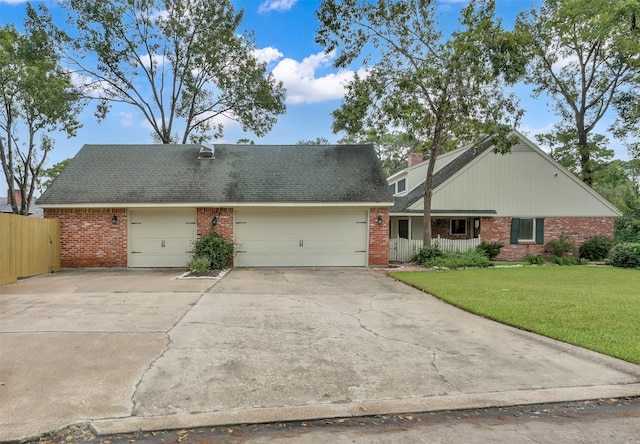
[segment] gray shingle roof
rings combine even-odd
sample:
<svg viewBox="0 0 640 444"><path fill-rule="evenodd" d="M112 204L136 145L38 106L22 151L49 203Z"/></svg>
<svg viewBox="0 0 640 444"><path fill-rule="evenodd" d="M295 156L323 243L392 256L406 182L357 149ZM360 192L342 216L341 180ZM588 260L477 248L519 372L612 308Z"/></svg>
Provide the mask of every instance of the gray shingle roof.
<svg viewBox="0 0 640 444"><path fill-rule="evenodd" d="M455 159L434 173L432 186L434 191L443 183L480 155L493 146L492 139L487 137L478 143L472 146L461 154ZM404 196L396 197L394 201L394 205L390 210L391 213L404 212L424 195L424 181L417 187Z"/></svg>
<svg viewBox="0 0 640 444"><path fill-rule="evenodd" d="M358 202L389 203L393 201L379 161L372 145L216 145L214 159L198 159L199 145L85 145L38 201L38 205L90 204L185 203L353 203Z"/></svg>

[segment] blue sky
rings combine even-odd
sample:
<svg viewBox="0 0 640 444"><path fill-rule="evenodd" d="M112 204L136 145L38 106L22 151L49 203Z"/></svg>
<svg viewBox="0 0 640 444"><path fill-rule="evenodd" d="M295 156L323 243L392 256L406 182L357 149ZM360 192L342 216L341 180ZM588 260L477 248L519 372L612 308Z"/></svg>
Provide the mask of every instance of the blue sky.
<svg viewBox="0 0 640 444"><path fill-rule="evenodd" d="M240 30L253 31L255 38L259 57L268 63L269 68L287 89L287 112L278 121L269 134L261 139L250 133L243 133L238 124L227 122L223 138L213 143L235 143L241 138L249 138L257 143L272 144L292 144L300 141L323 137L334 143L342 136L331 133L331 112L339 107L343 94L343 86L360 67L355 65L348 70L338 70L332 67L332 60L314 40L317 26L315 12L319 5L320 0L232 0L237 9L244 9L245 15ZM55 148L49 157L48 166L75 155L84 144L152 143L151 132L142 115L134 107L116 106L102 123L98 124L93 114L95 107L93 103L81 115L82 127L75 138L57 137ZM534 100L530 98L530 88L521 84L516 89L526 113L518 129L535 142L534 135L549 131L557 119L547 105L544 97ZM537 4L541 0L497 0L497 10L506 28L510 28L516 14ZM14 23L19 29L23 21L26 1L21 0L0 0L0 24ZM436 0L436 9L440 13L443 29L449 29L456 25L460 10L469 0ZM61 24L65 21L54 0L42 0ZM627 159L626 148L615 142L616 158ZM596 128L596 132L605 132L608 125L605 120Z"/></svg>

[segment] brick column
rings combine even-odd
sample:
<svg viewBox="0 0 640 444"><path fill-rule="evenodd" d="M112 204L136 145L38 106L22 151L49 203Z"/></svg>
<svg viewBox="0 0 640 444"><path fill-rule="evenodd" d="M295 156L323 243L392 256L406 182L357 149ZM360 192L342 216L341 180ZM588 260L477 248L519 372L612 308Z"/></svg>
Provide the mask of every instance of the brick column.
<svg viewBox="0 0 640 444"><path fill-rule="evenodd" d="M368 266L388 266L389 262L389 207L382 208L370 208L369 217L369 241ZM382 216L382 224L378 223L378 216Z"/></svg>

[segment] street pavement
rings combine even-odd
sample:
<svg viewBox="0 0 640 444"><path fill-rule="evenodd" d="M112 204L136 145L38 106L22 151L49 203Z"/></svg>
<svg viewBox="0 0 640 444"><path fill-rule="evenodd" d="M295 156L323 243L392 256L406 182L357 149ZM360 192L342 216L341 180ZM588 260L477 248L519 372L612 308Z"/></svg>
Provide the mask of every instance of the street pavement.
<svg viewBox="0 0 640 444"><path fill-rule="evenodd" d="M104 435L139 431L368 416L640 396L640 366L635 365L509 327L467 313L370 269L300 269L234 269L220 280L179 278L178 270L72 270L28 279L0 287L0 441L22 440L74 424L87 424L94 433Z"/></svg>

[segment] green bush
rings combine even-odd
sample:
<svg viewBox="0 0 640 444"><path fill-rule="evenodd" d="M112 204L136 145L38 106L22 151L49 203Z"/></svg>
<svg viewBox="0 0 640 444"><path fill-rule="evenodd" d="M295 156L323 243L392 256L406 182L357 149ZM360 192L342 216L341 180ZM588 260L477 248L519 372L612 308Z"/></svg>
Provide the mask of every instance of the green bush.
<svg viewBox="0 0 640 444"><path fill-rule="evenodd" d="M544 251L552 257L567 257L576 255L576 248L574 244L569 240L570 234L562 233L558 239L550 241L544 246Z"/></svg>
<svg viewBox="0 0 640 444"><path fill-rule="evenodd" d="M443 256L444 252L436 245L422 247L411 259L411 262L418 265L425 265L425 263L432 261L432 260Z"/></svg>
<svg viewBox="0 0 640 444"><path fill-rule="evenodd" d="M211 269L224 269L229 263L233 256L233 244L212 230L194 243L194 247L192 252L194 260L196 260L204 258L209 260Z"/></svg>
<svg viewBox="0 0 640 444"><path fill-rule="evenodd" d="M568 266L569 265L584 265L588 264L588 260L583 258L572 257L562 256L552 256L550 259L551 262L560 265Z"/></svg>
<svg viewBox="0 0 640 444"><path fill-rule="evenodd" d="M487 243L483 242L476 247L476 251L484 255L490 259L493 259L499 255L501 250L505 244L499 241L495 242Z"/></svg>
<svg viewBox="0 0 640 444"><path fill-rule="evenodd" d="M542 265L545 263L545 259L541 256L536 256L531 255L523 257L523 261L531 265Z"/></svg>
<svg viewBox="0 0 640 444"><path fill-rule="evenodd" d="M412 262L425 267L437 267L455 269L469 267L487 267L491 265L489 258L483 254L476 251L470 251L462 253L456 252L443 252L438 247L423 247L414 257Z"/></svg>
<svg viewBox="0 0 640 444"><path fill-rule="evenodd" d="M190 273L198 274L202 275L208 273L211 269L211 261L207 258L197 258L192 261L189 266Z"/></svg>
<svg viewBox="0 0 640 444"><path fill-rule="evenodd" d="M640 268L640 243L621 243L614 246L611 251L608 258L609 263L615 267L628 268Z"/></svg>
<svg viewBox="0 0 640 444"><path fill-rule="evenodd" d="M580 257L590 260L603 260L608 257L609 253L613 247L613 240L606 236L593 236L579 248Z"/></svg>

